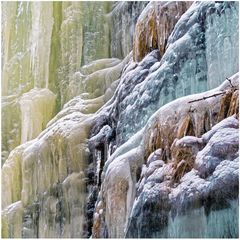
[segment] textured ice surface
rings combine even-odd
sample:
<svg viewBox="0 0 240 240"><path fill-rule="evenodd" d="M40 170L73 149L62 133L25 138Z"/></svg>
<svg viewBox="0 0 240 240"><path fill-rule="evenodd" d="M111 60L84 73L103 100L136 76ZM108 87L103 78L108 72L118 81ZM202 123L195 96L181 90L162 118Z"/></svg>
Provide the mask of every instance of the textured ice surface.
<svg viewBox="0 0 240 240"><path fill-rule="evenodd" d="M4 136L4 155L14 148L23 136L25 140L35 137L37 138L14 149L2 167L2 197L2 232L4 237L91 237L107 237L142 236L146 237L175 236L228 237L237 236L236 200L238 191L238 119L238 89L238 74L230 78L234 88L227 80L218 88L211 91L182 98L181 97L213 88L238 71L238 7L236 2L197 2L177 21L171 17L177 4L165 3L162 25L163 32L158 42L159 50L152 51L152 37L146 40L150 53L138 63L134 62L131 52L135 22L148 2L122 2L114 3L98 2L10 3L3 3L3 74L4 116L9 119ZM45 100L54 98L50 91L56 95L56 111L60 111L37 137L34 135L50 118L44 108ZM21 109L17 104L18 98L25 113L23 125L17 115ZM34 87L48 88L42 96ZM202 224L195 233L190 232L195 225ZM170 26L163 26L166 19L172 20ZM192 217L193 226L186 221ZM123 61L112 57L122 58L126 57ZM20 134L20 124L24 134Z"/></svg>
<svg viewBox="0 0 240 240"><path fill-rule="evenodd" d="M16 95L5 97L3 97L2 102L2 112L4 120L2 127L3 144L2 145L2 165L7 158L11 150L12 150L17 146L21 144L38 136L41 131L44 130L49 120L54 116L55 110L56 96L48 89L34 88L20 96Z"/></svg>
<svg viewBox="0 0 240 240"><path fill-rule="evenodd" d="M40 89L34 88L28 92L23 94L19 100L21 112L21 124L22 122L21 131L21 143L24 143L37 137L40 132L45 128L49 120L53 117L55 105L55 100L56 96L48 89Z"/></svg>
<svg viewBox="0 0 240 240"><path fill-rule="evenodd" d="M2 139L1 160L1 166L7 158L11 150L12 150L20 144L21 140L21 117L20 106L17 100L18 100L17 96L15 95L11 95L7 97L6 96L2 97L1 102L1 109L2 119L4 119L4 121L2 121Z"/></svg>
<svg viewBox="0 0 240 240"><path fill-rule="evenodd" d="M166 49L166 44L171 33L175 25L184 12L188 9L192 2L176 1L170 2L156 1L152 1L145 7L138 19L134 36L133 56L134 60L138 62L142 60L145 55L150 52L154 49L159 49L161 57L163 55Z"/></svg>
<svg viewBox="0 0 240 240"><path fill-rule="evenodd" d="M53 21L52 12L52 3L42 3L12 2L12 3L3 3L3 31L4 35L3 70L2 94L6 95L15 93L19 93L27 91L34 86L43 88L48 86L49 62L51 38Z"/></svg>
<svg viewBox="0 0 240 240"><path fill-rule="evenodd" d="M4 238L8 238L9 236L9 235L13 237L11 238L21 238L22 234L22 220L23 208L20 200L10 205L4 210L2 212L2 223L1 221L3 231L2 232L2 237Z"/></svg>
<svg viewBox="0 0 240 240"><path fill-rule="evenodd" d="M227 74L232 75L238 71L238 63L234 60L238 55L238 50L228 61L234 61L222 76L213 73L209 75L209 69L216 63L214 58L208 58L208 49L213 43L207 40L211 35L210 29L217 24L222 24L223 18L228 26L237 32L238 20L238 6L233 2L216 3L212 2L195 2L179 20L172 32L167 43L166 51L160 60L158 51L153 51L149 54L139 63L130 62L129 66L125 68L119 85L113 98L107 106L110 111L102 111L102 118L106 118L107 125L111 122L116 130L116 136L111 145L110 157L107 161L104 168L102 189L99 195L103 206L103 211L107 217L96 220L97 226L93 233L97 236L123 237L126 233L128 237L168 236L168 214L172 205L168 197L171 187L175 188L183 176L193 168L196 155L204 146L205 139L201 139L202 135L208 131L217 123L226 117L237 112L237 100L235 101L233 96L239 92L232 89L230 84L227 80L218 88L202 94L179 98L183 96L205 91L223 82ZM105 202L116 197L121 203L123 209L130 209L125 196L131 196L126 189L132 185L128 180L134 177L139 180L143 161L142 157L147 161L147 157L157 149L163 152L159 154L159 159L164 161L168 166L154 170L153 165L148 169L143 170L148 176L150 182L139 181L139 189L132 207L132 219L128 219L129 215L119 217L111 204ZM219 34L217 41L223 41L226 34L231 38L232 46L226 50L232 53L232 49L238 49L238 35L229 33L227 29L222 28L223 34ZM131 177L126 180L124 168L128 169L128 165L136 154L135 170L131 170ZM113 194L114 190L112 185L110 191L105 190L109 183L109 179L115 183L117 193ZM232 84L236 87L238 86L238 74L231 77ZM183 194L176 202L183 203L189 203ZM234 183L229 180L228 185L234 188L238 176L234 175ZM196 180L195 185L204 186L198 183L206 181L196 176ZM237 229L235 224L234 231L227 232L225 236L230 236ZM159 222L161 226L166 227L164 231L159 233ZM202 234L210 234L205 225ZM213 230L213 235L218 234L222 236L221 232ZM95 130L104 125L96 123ZM135 151L140 151L142 156L139 158ZM176 144L175 148L171 149L174 139ZM134 140L144 138L140 143ZM220 209L226 203L219 203ZM227 171L225 176L229 176L231 171ZM225 196L229 200L233 195ZM237 155L237 148L232 150ZM191 178L195 179L194 170ZM179 193L186 193L179 188ZM208 193L215 191L213 187ZM196 205L192 199L190 204ZM115 167L118 175L113 172ZM232 20L226 20L225 15ZM173 164L167 164L172 159ZM121 189L118 183L124 185ZM132 188L134 196L136 189ZM146 124L145 128L137 133ZM222 92L228 89L228 93ZM208 163L214 165L214 161ZM232 192L237 193L235 188ZM201 204L196 206L202 208ZM233 16L227 14L231 12ZM213 186L217 183L213 181ZM232 113L231 108L235 109ZM208 205L212 204L211 200Z"/></svg>
<svg viewBox="0 0 240 240"><path fill-rule="evenodd" d="M2 29L4 37L3 40L3 50L2 87L2 94L7 101L5 106L2 110L6 122L2 127L3 136L9 136L7 143L4 139L3 146L4 151L3 162L11 150L15 147L20 144L22 138L20 132L22 123L19 101L22 93L27 92L33 87L44 88L48 87L49 63L51 39L53 22L52 11L52 3L41 3L14 2L10 3L4 3L2 7L3 20ZM43 126L37 126L38 130L30 130L35 132L34 136L29 136L26 140L36 136L46 126L46 118L49 120L52 114L48 114L43 122L40 124ZM14 94L16 99L12 99L10 103L6 98ZM49 111L53 111L52 104L50 100L50 107ZM43 110L35 110L39 113ZM40 118L44 118L44 116L38 116ZM25 132L27 129L21 130Z"/></svg>
<svg viewBox="0 0 240 240"><path fill-rule="evenodd" d="M217 41L224 41L226 34L231 43L231 47L227 48L229 58L228 61L230 68L221 68L225 73L220 75L208 72L211 67L217 65L216 60L208 56L207 50L210 44L207 40L210 36L211 32L207 30L218 24L222 24L223 18L229 29L234 29L237 33L238 21L238 15L236 14L238 7L235 2L225 2L221 4L217 3L199 2L193 4L182 16L177 23L172 32L167 43L166 51L160 60L160 53L155 50L150 53L139 63L129 63L129 70L126 68L118 88L115 95L116 104L113 104L110 114L111 121L116 122L116 140L117 146L120 146L145 125L147 121L154 112L162 106L175 99L187 95L205 91L214 87L224 81L227 75L231 76L238 71L238 61L235 60L238 58L238 52L231 49L238 49L238 34L230 34L226 27L222 28L223 33L218 35ZM222 52L221 46L220 48L211 50ZM229 17L232 21L228 21ZM209 9L215 9L210 11Z"/></svg>
<svg viewBox="0 0 240 240"><path fill-rule="evenodd" d="M110 57L110 49L109 45L114 44L115 31L111 32L111 16L106 15L112 10L112 3L108 2L96 2L92 3L80 2L69 3L57 2L48 2L44 3L32 2L11 2L2 4L2 32L4 36L2 48L3 57L2 86L2 92L3 96L8 96L16 95L16 100L22 94L29 91L34 87L43 88L48 88L57 96L56 103L56 110L59 111L66 102L80 93L79 88L80 88L77 76L81 66L99 58L106 58ZM2 128L4 135L10 135L8 140L4 138L2 158L6 159L10 151L19 144L21 119L12 111L19 112L19 107L17 103L11 103L3 109L5 119L10 119L8 123ZM91 64L92 72L98 70L116 65L120 61L115 59L111 59ZM130 21L130 15L125 22ZM127 33L125 33L123 38L127 38ZM111 88L109 91L108 98L111 94ZM16 136L12 136L14 131Z"/></svg>
<svg viewBox="0 0 240 240"><path fill-rule="evenodd" d="M63 109L47 124L47 128L43 131L33 140L29 141L13 150L2 168L2 181L5 185L2 201L4 223L2 231L6 237L12 237L16 236L29 238L36 237L71 237L88 236L86 209L87 194L86 185L87 180L85 172L88 165L89 151L87 142L90 128L95 117L94 113L111 98L115 88L112 84L117 81L124 64L129 59L127 58L121 62L114 60L108 61L107 68L101 70L97 70L98 74L85 75L82 85L87 92L84 93L65 104ZM51 101L54 105L55 96L47 89L33 89L22 95L20 103L26 118L22 128L25 129L22 136L27 138L30 134L35 134L39 127L46 124L46 119L52 111ZM20 200L21 209L15 213L9 206ZM98 92L95 92L96 88L92 87L95 81L100 81ZM17 214L22 221L15 221L13 215ZM8 227L16 224L16 230ZM94 62L92 68L97 68ZM103 65L107 62L103 59ZM37 129L32 128L37 125ZM115 62L114 66L110 65Z"/></svg>
<svg viewBox="0 0 240 240"><path fill-rule="evenodd" d="M218 124L218 115L221 115L221 103L227 90L234 92L227 80L221 86L208 92L184 97L167 104L159 109L149 120L145 128L121 146L113 153L105 164L102 188L99 196L103 206L102 208L106 217L102 220L100 229L107 227L109 237L165 237L172 236L177 237L179 233L174 221L178 221L177 219L199 211L203 220L202 231L195 234L189 229L185 236L198 236L202 237L211 236L237 236L236 225L228 228L231 221L238 222L236 215L230 217L236 207L236 199L231 206L230 201L237 198L238 176L238 167L237 163L238 149L238 127L236 116L231 116ZM219 223L216 219L223 214L226 214L226 228L222 232L215 229L212 233L205 222L210 221L213 226ZM201 177L202 168L198 167L203 162L204 168L209 170L209 174ZM232 85L238 86L238 74L231 77ZM213 136L205 142L202 137L214 131ZM118 201L118 212L115 208L114 201ZM117 213L124 208L126 215ZM200 213L202 206L208 213ZM173 232L169 233L171 228L175 228ZM143 165L145 160L148 165ZM233 98L231 104L235 104ZM149 161L145 158L149 155ZM191 212L190 209L198 209ZM154 154L150 155L155 150Z"/></svg>
<svg viewBox="0 0 240 240"><path fill-rule="evenodd" d="M138 18L144 8L148 2L146 1L121 1L114 3L113 8L110 14L109 19L111 26L111 56L113 57L124 58L129 54L132 49L133 45L133 39L135 31L135 26Z"/></svg>
<svg viewBox="0 0 240 240"><path fill-rule="evenodd" d="M233 128L223 128L216 132L206 146L198 154L196 160L196 168L185 174L181 179L179 185L171 185L171 176L174 170L170 162L168 167L160 164L158 170L153 170L151 164L143 173L141 182L138 186L135 202L132 209L131 218L127 235L129 237L208 237L238 237L238 215L236 214L238 210L238 200L236 199L238 195L238 155L238 149L239 129ZM203 169L199 167L200 158L205 164L206 168L211 170L208 175L203 178L201 177ZM232 150L225 149L222 154L213 150L217 148L223 150L220 145L231 146ZM214 144L214 146L209 153L209 144ZM203 151L208 158L201 156ZM225 119L230 122L232 117ZM217 136L221 134L221 141ZM226 132L224 137L221 132ZM232 130L235 134L230 134Z"/></svg>

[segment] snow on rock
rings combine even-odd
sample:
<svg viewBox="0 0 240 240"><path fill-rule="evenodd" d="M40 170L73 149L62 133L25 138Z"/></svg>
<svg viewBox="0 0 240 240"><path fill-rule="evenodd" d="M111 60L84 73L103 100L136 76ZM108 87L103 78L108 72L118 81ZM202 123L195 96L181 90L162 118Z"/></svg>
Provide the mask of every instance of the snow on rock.
<svg viewBox="0 0 240 240"><path fill-rule="evenodd" d="M201 177L205 178L214 172L215 169L219 164L222 160L231 159L235 157L237 157L237 152L239 143L238 140L238 133L239 129L233 128L224 128L216 131L216 132L211 138L203 150L198 153L195 164L196 164L195 168L198 170Z"/></svg>
<svg viewBox="0 0 240 240"><path fill-rule="evenodd" d="M116 148L124 143L145 125L149 118L162 106L180 97L205 91L219 85L226 79L226 73L216 77L208 74L208 66L214 64L214 62L207 61L206 48L206 38L208 37L206 31L214 23L208 22L208 17L213 22L219 22L218 11L221 16L232 11L233 17L232 21L228 21L228 27L235 29L238 23L238 18L235 14L237 7L234 2L229 2L220 4L218 3L196 2L181 16L168 39L166 50L162 57L158 50L153 50L143 58L141 62L137 63L133 61L129 64L129 72L128 68L124 69L119 85L114 95L114 99L109 104L110 112L104 115L113 123L116 133ZM233 61L231 65L236 67L231 68L231 73L227 71L230 77L238 71L237 61L234 60L238 53L236 50L233 57L229 58L229 62ZM229 36L232 44L231 48L238 48L238 39L234 34ZM208 10L210 7L216 10L213 12ZM225 35L229 30L223 29ZM225 38L223 34L217 38ZM217 50L221 51L221 48Z"/></svg>
<svg viewBox="0 0 240 240"><path fill-rule="evenodd" d="M116 135L109 144L109 157L104 166L102 176L102 185L98 200L103 202L105 216L98 220L98 227L95 232L96 236L123 237L151 237L167 236L168 232L167 226L171 203L169 196L171 189L176 187L184 176L192 171L197 154L205 147L206 143L202 136L223 119L238 113L238 74L234 74L238 71L237 63L234 59L239 53L234 53L233 57L229 57L232 67L228 77L230 81L225 80L226 74L216 76L208 73L208 67L216 63L207 60L207 40L212 32L206 30L221 21L219 15L228 22L228 27L237 30L238 16L236 15L237 5L233 3L195 2L179 19L168 39L165 52L162 57L158 50L151 51L138 63L130 62L128 67L124 69L120 82L113 97L104 109L100 109L99 114L104 121L94 123L94 129L91 136L96 135L105 124L111 126ZM123 209L131 209L124 199L126 195L135 198L130 216L129 211L123 216L118 217L111 204L106 203L107 199L114 199L114 188L111 184L111 191L106 190L110 179L117 184L117 178L128 186L133 186L138 182L136 189L130 195L127 187L123 187L116 195ZM123 168L128 169L128 165L132 160L132 154L136 154L136 170L131 172L131 176L126 177ZM167 166L155 170L152 166L148 169L149 163L155 160L162 160ZM231 52L231 48L238 48L238 38L235 34L231 34L231 47L226 50ZM161 150L160 156L147 158L157 149ZM229 30L223 29L224 34L218 34L218 42L222 40ZM159 228L159 222L167 228L161 232ZM227 21L230 17L228 12L232 12L232 21ZM222 83L218 88L205 92L210 89ZM147 13L148 8L152 10L148 5L142 16ZM143 155L140 159L135 151L139 152ZM115 174L114 167L119 175L114 178ZM121 162L118 169L117 161ZM216 230L213 234L219 234ZM144 173L140 174L142 168ZM219 47L217 51L222 51ZM148 162L144 166L143 162ZM147 173L147 178L143 177ZM156 215L151 213L156 211Z"/></svg>
<svg viewBox="0 0 240 240"><path fill-rule="evenodd" d="M237 119L235 118L237 117L232 116L228 118L223 120L219 123L217 125L213 126L211 130L206 133L202 135L202 138L204 142L209 142L209 141L214 134L218 131L225 128L233 128L238 129L239 127L239 123Z"/></svg>
<svg viewBox="0 0 240 240"><path fill-rule="evenodd" d="M238 50L238 6L236 2L150 2L87 3L83 2L30 3L3 3L3 72L4 118L8 120L3 137L4 146L3 156L7 157L9 152L15 147L2 167L2 204L2 232L4 237L44 238L61 237L67 238L84 237L238 237L237 221L238 171L238 129L239 97ZM60 112L50 120L54 111ZM131 53L133 37L135 47ZM21 138L25 143L19 146ZM19 118L20 111L24 122Z"/></svg>
<svg viewBox="0 0 240 240"><path fill-rule="evenodd" d="M168 237L168 229L169 215L184 215L185 210L191 208L200 208L205 205L198 201L202 199L208 199L208 196L214 197L213 191L220 191L220 195L226 200L236 198L235 189L232 195L225 194L221 195L221 184L211 180L216 170L220 171L221 161L235 161L238 153L238 131L236 121L237 115L229 116L227 111L224 115L226 119L218 124L218 115L222 114L222 99L230 92L234 93L237 89L233 88L227 80L221 86L210 91L181 98L174 101L162 107L150 118L143 131L140 131L135 140L130 139L111 155L105 166L102 177L103 181L99 197L103 204L103 211L106 215L99 224L98 234L106 227L110 237L150 237ZM214 126L215 132L208 142L204 142L202 136L211 131L211 126ZM224 181L231 189L236 187L238 175L233 175L234 183ZM230 78L232 85L238 88L238 74ZM210 168L209 174L203 179L200 172ZM231 171L225 171L226 175L221 174L226 180ZM229 104L229 108L236 103L233 99ZM211 209L214 199L207 203ZM118 202L118 211L112 202ZM132 145L132 141L136 141L139 145ZM118 215L120 209L126 213ZM220 146L224 145L224 152ZM211 186L207 191L206 186ZM120 151L121 147L126 151ZM147 161L147 165L142 164ZM218 236L216 231L214 236Z"/></svg>

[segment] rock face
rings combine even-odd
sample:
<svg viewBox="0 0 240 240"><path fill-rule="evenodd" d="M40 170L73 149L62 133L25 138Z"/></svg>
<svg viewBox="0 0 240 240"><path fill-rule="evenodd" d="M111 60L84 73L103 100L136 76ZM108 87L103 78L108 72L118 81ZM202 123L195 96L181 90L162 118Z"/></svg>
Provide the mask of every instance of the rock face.
<svg viewBox="0 0 240 240"><path fill-rule="evenodd" d="M238 237L238 217L239 157L239 116L238 31L239 11L237 2L50 2L46 3L6 2L2 4L3 28L3 90L2 111L3 115L2 136L2 237L7 238L80 238L84 237L109 238L176 238L181 237L222 238Z"/></svg>

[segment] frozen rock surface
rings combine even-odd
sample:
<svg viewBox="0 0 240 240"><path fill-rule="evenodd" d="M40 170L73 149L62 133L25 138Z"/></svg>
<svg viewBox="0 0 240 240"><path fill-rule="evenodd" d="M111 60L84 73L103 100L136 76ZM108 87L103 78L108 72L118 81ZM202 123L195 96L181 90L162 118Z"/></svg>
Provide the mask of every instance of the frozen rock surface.
<svg viewBox="0 0 240 240"><path fill-rule="evenodd" d="M168 237L172 238L177 237L221 237L221 238L229 236L233 237L238 235L238 229L232 226L232 222L236 223L238 220L234 212L237 206L238 186L238 173L239 169L238 162L238 150L239 128L223 128L216 132L202 150L198 152L192 171L186 166L181 167L178 165L174 170L175 159L168 163L158 168L149 176L149 170L152 168L150 164L142 178L137 189L138 193L134 203L127 232L127 237ZM225 220L225 226L221 225L225 230L219 231L219 228L210 229L209 224L217 226L222 223L216 218L222 218L219 216L224 216ZM180 176L180 180L177 184L171 181L176 181L176 171ZM230 123L234 117L224 119ZM191 222L189 227L187 219ZM210 145L214 145L211 150ZM190 161L185 157L185 161ZM188 171L185 175L183 171ZM201 225L200 230L197 226ZM215 126L221 125L221 122ZM180 224L181 219L184 222ZM231 150L226 148L231 147ZM195 229L193 232L192 227ZM225 148L222 148L223 144Z"/></svg>
<svg viewBox="0 0 240 240"><path fill-rule="evenodd" d="M105 214L98 225L98 229L94 229L96 236L106 227L108 236L113 237L178 237L169 231L170 221L173 216L171 228L175 228L174 216L184 217L185 212L194 209L206 208L208 212L217 210L226 209L229 216L235 212L238 192L238 135L238 105L234 95L238 90L239 77L237 73L230 78L231 84L227 80L219 87L207 92L180 98L162 107L150 118L143 131L141 131L116 150L106 162L102 176L103 180L99 198L102 203L102 209ZM238 236L237 228L228 226L232 221L237 222L237 218L235 214L233 218L229 218L226 227L226 231L220 232L216 229L210 234L206 223L201 232L197 230L196 235L192 235L191 228L185 236L198 236L205 237L209 234L215 237ZM224 110L227 103L229 110L234 106L234 112ZM118 211L112 202L118 201ZM204 222L208 221L208 215L202 217ZM230 94L230 101L226 103L226 98ZM226 119L220 121L222 113ZM118 215L120 209L126 213ZM229 168L225 168L228 161ZM218 222L211 222L211 224L218 224ZM213 216L216 218L220 212ZM180 234L178 229L175 234ZM211 134L213 136L205 138ZM220 180L221 176L225 180ZM225 172L220 174L221 170Z"/></svg>
<svg viewBox="0 0 240 240"><path fill-rule="evenodd" d="M109 112L106 117L113 123L116 134L116 145L119 146L125 142L144 126L153 113L165 104L177 98L191 94L202 92L217 86L227 78L238 72L238 51L232 52L234 49L238 49L238 35L229 33L230 29L234 29L237 33L238 21L238 6L233 2L225 2L221 4L212 2L196 2L183 14L175 26L168 39L165 52L162 57L157 49L145 56L141 62L137 63L132 61L122 74L121 81L114 96L113 103L109 103ZM226 21L224 22L229 28L221 28L222 34L219 34L215 41L219 42L224 41L225 35L229 36L231 44L228 48L232 55L228 59L227 67L221 68L221 71L227 71L220 75L213 73L213 76L209 75L209 68L219 63L209 60L206 50L210 46L207 40L212 34L207 30L213 28L214 24L222 24L223 17ZM222 48L220 47L212 51L222 53ZM149 4L144 11L148 12ZM230 17L231 21L227 21Z"/></svg>
<svg viewBox="0 0 240 240"><path fill-rule="evenodd" d="M78 2L6 2L2 3L3 63L2 113L3 118L2 173L2 237L7 238L73 238L94 237L98 238L149 237L201 237L225 238L238 237L238 190L239 118L238 29L239 11L237 2L90 2Z"/></svg>

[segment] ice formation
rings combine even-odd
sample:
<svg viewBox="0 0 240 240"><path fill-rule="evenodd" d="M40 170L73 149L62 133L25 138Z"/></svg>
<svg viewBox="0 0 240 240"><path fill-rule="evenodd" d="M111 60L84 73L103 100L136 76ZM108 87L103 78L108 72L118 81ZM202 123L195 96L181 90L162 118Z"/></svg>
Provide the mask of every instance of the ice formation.
<svg viewBox="0 0 240 240"><path fill-rule="evenodd" d="M238 213L239 161L239 84L238 63L239 35L238 31L239 11L237 2L151 2L3 2L2 7L2 58L3 62L2 79L2 238L73 238L92 237L96 238L151 237L174 238L178 237L223 238L238 237Z"/></svg>
<svg viewBox="0 0 240 240"><path fill-rule="evenodd" d="M118 61L104 60L111 57L120 58L125 58L131 51L133 32L137 18L146 4L145 2L119 2L113 6L113 2L50 2L46 3L20 2L2 3L2 20L3 18L2 30L4 37L2 40L3 65L2 72L2 95L7 97L4 100L9 107L5 107L3 110L4 119L10 119L8 123L2 128L4 136L2 158L5 160L12 149L20 144L21 137L19 131L19 127L21 124L21 118L15 112L19 112L20 107L17 102L19 96L35 87L40 88L47 88L57 96L56 101L56 111L60 110L64 104L82 92L79 89L79 70L83 75L90 74L79 69L84 65L91 64L92 61L99 60L92 69L92 73L97 70L115 65ZM9 95L17 98L9 102ZM109 61L109 65L103 65L105 61ZM16 136L11 136L14 131ZM117 25L117 31L113 30ZM131 8L131 12L126 11Z"/></svg>
<svg viewBox="0 0 240 240"><path fill-rule="evenodd" d="M237 162L222 174L220 172L225 170L219 166L226 161L237 161L238 151L238 125L237 114L216 125L221 120L222 110L226 117L238 112L238 108L234 94L237 90L226 80L221 86L208 92L189 96L178 99L160 108L149 120L143 131L139 132L135 137L124 144L107 161L99 200L102 204L102 208L105 213L105 220L102 220L102 224L107 226L109 237L115 236L120 237L177 237L173 233L168 235L163 228L168 226L168 215L177 212L181 216L181 209L204 206L204 199L210 199L208 203L210 208L214 203L221 205L216 199L218 195L226 201L236 198L238 193L236 189L238 185L238 167ZM226 105L225 94L231 93L228 110L233 106L235 110L226 112L221 106ZM239 77L237 73L231 79L232 84L238 89ZM126 213L119 216L116 208L112 203L115 198L120 209ZM227 178L226 186L219 183L213 176ZM204 230L201 234L197 232L195 236L204 237L208 230L203 226ZM207 167L211 174L202 179L201 177ZM201 160L208 164L200 167ZM208 193L203 190L209 184ZM238 234L236 227L233 231L235 236ZM216 237L219 232L215 231L212 236ZM206 159L199 160L204 157L200 154L206 154ZM228 231L222 237L230 236ZM197 190L193 188L198 185L201 189ZM226 147L222 151L221 143ZM188 181L193 185L191 190L189 185ZM156 157L150 155L155 151ZM159 159L155 166L152 164ZM215 173L215 169L219 171L219 174ZM236 174L232 175L232 168ZM201 181L206 185L199 185ZM235 215L234 222L238 221ZM213 135L210 139L207 135ZM179 179L182 184L178 185ZM235 207L230 211L234 212ZM137 142L137 146L133 142ZM137 184L137 188L133 187ZM159 226L159 222L163 224Z"/></svg>
<svg viewBox="0 0 240 240"><path fill-rule="evenodd" d="M154 1L149 3L139 17L136 25L136 29L134 39L134 43L133 52L135 61L141 61L146 54L154 49L159 49L161 56L163 55L166 49L167 40L171 33L175 25L184 12L188 9L192 2L170 2ZM172 17L174 14L174 18Z"/></svg>
<svg viewBox="0 0 240 240"><path fill-rule="evenodd" d="M52 117L54 112L55 104L55 96L50 90L46 89L38 89L34 88L28 92L23 94L19 101L20 105L21 113L21 120L22 124L21 129L21 143L24 143L38 136L46 126L48 122Z"/></svg>

